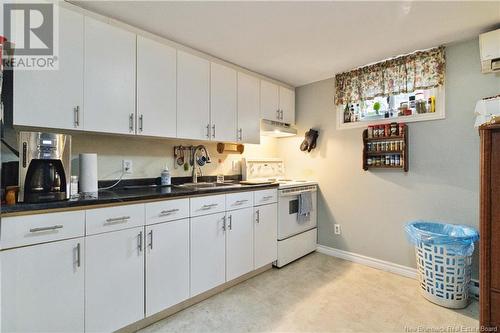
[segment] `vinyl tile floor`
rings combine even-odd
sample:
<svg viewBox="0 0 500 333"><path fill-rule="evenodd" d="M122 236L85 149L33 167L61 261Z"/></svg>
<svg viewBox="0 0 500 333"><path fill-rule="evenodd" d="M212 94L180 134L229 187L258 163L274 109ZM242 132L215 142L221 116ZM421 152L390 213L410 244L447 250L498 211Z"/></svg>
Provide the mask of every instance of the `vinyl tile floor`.
<svg viewBox="0 0 500 333"><path fill-rule="evenodd" d="M416 280L364 266L318 253L313 253L280 269L274 268L193 306L175 314L140 331L142 333L179 332L431 332L473 332L478 326L478 303L474 300L466 309L454 310L444 308L429 302L419 294Z"/></svg>

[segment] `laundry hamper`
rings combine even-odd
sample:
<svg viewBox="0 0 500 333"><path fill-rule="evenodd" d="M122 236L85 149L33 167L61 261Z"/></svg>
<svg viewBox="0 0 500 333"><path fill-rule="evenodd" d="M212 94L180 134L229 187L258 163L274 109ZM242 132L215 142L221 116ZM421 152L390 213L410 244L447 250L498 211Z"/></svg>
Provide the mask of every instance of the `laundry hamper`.
<svg viewBox="0 0 500 333"><path fill-rule="evenodd" d="M479 236L476 230L468 226L448 224L433 222L417 221L408 224L405 229L409 239L415 246L417 266L417 273L422 294L428 300L439 305L450 308L463 308L467 306L469 301L469 287L471 275L472 254L474 250L474 242L478 240Z"/></svg>

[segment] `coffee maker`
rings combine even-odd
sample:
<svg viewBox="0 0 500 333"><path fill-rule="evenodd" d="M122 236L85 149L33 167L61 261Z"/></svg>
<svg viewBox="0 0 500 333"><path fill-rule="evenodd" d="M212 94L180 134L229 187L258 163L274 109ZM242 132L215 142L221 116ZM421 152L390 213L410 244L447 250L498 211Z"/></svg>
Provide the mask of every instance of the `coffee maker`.
<svg viewBox="0 0 500 333"><path fill-rule="evenodd" d="M20 155L19 170L19 192L18 201L29 203L56 201L69 199L70 195L71 155L71 135L37 132L19 132L19 151Z"/></svg>

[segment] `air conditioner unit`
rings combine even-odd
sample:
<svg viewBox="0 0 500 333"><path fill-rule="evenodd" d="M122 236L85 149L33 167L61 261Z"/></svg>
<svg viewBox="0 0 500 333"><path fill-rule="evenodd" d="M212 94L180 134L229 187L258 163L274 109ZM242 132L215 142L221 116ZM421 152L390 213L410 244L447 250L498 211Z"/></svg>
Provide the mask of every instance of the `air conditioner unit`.
<svg viewBox="0 0 500 333"><path fill-rule="evenodd" d="M488 73L500 71L500 29L481 34L479 37L480 49L481 65L481 69L482 73Z"/></svg>

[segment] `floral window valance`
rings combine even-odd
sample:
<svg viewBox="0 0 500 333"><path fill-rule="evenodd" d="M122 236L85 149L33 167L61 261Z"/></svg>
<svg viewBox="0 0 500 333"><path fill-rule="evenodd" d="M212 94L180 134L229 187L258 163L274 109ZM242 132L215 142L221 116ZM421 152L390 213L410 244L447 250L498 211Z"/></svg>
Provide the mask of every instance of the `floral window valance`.
<svg viewBox="0 0 500 333"><path fill-rule="evenodd" d="M372 99L378 96L386 96L412 92L418 89L428 89L444 85L445 69L445 56L444 47L442 46L424 51L420 51L356 69L351 71L338 74L335 77L336 90L335 91L335 104L340 105L347 103Z"/></svg>

